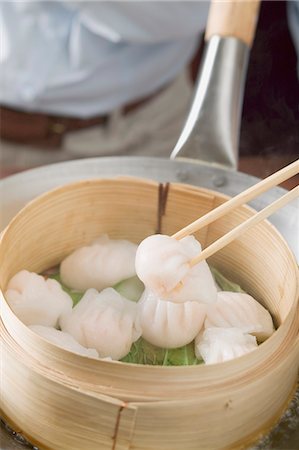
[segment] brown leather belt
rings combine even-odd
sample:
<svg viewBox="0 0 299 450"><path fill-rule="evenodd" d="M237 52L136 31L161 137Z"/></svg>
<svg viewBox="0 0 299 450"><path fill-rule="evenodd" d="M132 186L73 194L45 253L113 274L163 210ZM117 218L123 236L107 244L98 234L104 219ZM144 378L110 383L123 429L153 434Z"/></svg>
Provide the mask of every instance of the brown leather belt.
<svg viewBox="0 0 299 450"><path fill-rule="evenodd" d="M1 106L0 109L0 135L1 139L12 142L44 148L58 149L61 145L64 134L69 131L77 130L101 124L106 120L105 116L97 117L89 119L80 119L50 115L39 113L32 113Z"/></svg>
<svg viewBox="0 0 299 450"><path fill-rule="evenodd" d="M87 119L83 119L38 113L27 112L0 105L0 138L11 142L28 145L42 149L59 149L62 144L64 135L68 132L87 128L95 126L108 124L109 118L109 114ZM129 104L122 108L122 112L125 116L153 99L169 86L167 86L147 97ZM202 49L202 39L200 39L200 44L198 50L190 64L190 75L192 80L195 81Z"/></svg>
<svg viewBox="0 0 299 450"><path fill-rule="evenodd" d="M41 113L32 113L10 108L4 106L0 106L0 138L8 141L40 148L51 149L60 149L64 135L68 132L107 124L109 119L109 115L103 115L85 119L53 115L49 115ZM151 96L127 105L121 109L124 116L140 107L151 100L161 92L161 90Z"/></svg>

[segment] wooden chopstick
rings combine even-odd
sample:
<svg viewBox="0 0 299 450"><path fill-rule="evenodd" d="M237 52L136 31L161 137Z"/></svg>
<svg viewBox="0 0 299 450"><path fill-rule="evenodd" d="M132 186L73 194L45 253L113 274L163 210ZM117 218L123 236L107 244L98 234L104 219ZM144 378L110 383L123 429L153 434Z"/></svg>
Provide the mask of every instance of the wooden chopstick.
<svg viewBox="0 0 299 450"><path fill-rule="evenodd" d="M205 259L206 259L233 241L250 228L257 224L272 214L276 211L284 206L289 202L293 200L299 196L299 185L280 198L257 213L217 240L209 246L203 250L200 254L193 258L190 262L191 267Z"/></svg>
<svg viewBox="0 0 299 450"><path fill-rule="evenodd" d="M206 226L231 211L235 208L244 204L260 195L271 188L276 186L299 172L299 159L276 172L265 179L247 189L233 198L201 217L177 232L172 236L176 239L181 239L186 236L194 233L205 226Z"/></svg>

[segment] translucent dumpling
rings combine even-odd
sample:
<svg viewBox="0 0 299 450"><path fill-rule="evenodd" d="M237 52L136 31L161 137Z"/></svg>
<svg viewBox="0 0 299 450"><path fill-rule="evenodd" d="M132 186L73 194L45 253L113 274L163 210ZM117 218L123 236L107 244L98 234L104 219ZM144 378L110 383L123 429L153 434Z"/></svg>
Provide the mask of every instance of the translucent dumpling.
<svg viewBox="0 0 299 450"><path fill-rule="evenodd" d="M98 358L98 352L94 349L84 347L77 342L71 334L56 329L52 327L48 327L37 325L33 325L28 327L33 331L39 335L52 343L57 346L75 353L85 356L96 358Z"/></svg>
<svg viewBox="0 0 299 450"><path fill-rule="evenodd" d="M26 325L40 325L56 327L60 316L71 311L73 303L71 298L67 293L62 290L61 286L56 280L50 279L46 279L42 276L26 270L22 270L12 277L8 284L7 289L5 293L5 297L9 305L18 318Z"/></svg>
<svg viewBox="0 0 299 450"><path fill-rule="evenodd" d="M252 351L258 347L255 337L249 334L244 333L243 331L237 328L207 328L196 337L195 344L195 353L198 358L202 358L206 364L212 364L227 361L243 355Z"/></svg>
<svg viewBox="0 0 299 450"><path fill-rule="evenodd" d="M241 329L243 332L255 335L260 342L268 338L274 331L273 321L269 312L259 303L255 299L249 295L244 293L230 292L225 292L223 291L218 293L216 302L211 305L207 308L207 316L205 320L205 328L214 327L219 327L226 328L235 327Z"/></svg>
<svg viewBox="0 0 299 450"><path fill-rule="evenodd" d="M115 360L122 359L130 350L132 343L138 339L141 335L141 330L137 314L137 304L123 297L112 288L108 288L99 293L94 289L88 289L80 301L73 309L71 313L67 314L61 318L60 323L61 329L70 334L82 345L87 348L95 348L98 352L101 358L106 357L110 357Z"/></svg>
<svg viewBox="0 0 299 450"><path fill-rule="evenodd" d="M125 279L131 278L136 275L135 268L135 258L137 247L135 244L126 240L111 240L107 235L103 235L88 246L80 247L62 261L60 268L60 275L63 283L72 288L81 291L85 291L90 288L94 288L99 291L103 289L114 285Z"/></svg>
<svg viewBox="0 0 299 450"><path fill-rule="evenodd" d="M206 261L203 261L191 268L189 264L190 260L201 252L201 248L200 243L192 236L187 236L181 240L177 240L168 236L162 235L153 235L142 241L138 248L136 256L136 272L147 288L156 293L162 299L170 300L177 303L188 301L195 301L208 304L216 301L217 291L216 285L214 279Z"/></svg>
<svg viewBox="0 0 299 450"><path fill-rule="evenodd" d="M160 299L152 292L146 289L138 304L140 320L142 331L142 336L150 343L163 348L177 348L185 345L192 341L202 328L205 317L206 309L206 305L195 302L188 301L183 303L176 303Z"/></svg>

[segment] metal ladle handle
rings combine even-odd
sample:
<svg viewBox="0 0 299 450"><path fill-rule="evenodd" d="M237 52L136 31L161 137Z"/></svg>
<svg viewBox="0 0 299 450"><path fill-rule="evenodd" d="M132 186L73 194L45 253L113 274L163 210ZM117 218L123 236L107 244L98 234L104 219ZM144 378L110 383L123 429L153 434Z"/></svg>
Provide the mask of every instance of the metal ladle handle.
<svg viewBox="0 0 299 450"><path fill-rule="evenodd" d="M193 101L185 124L174 149L171 155L171 159L178 157L192 158L196 160L208 162L228 168L236 168L238 161L238 152L240 125L246 75L250 48L254 37L260 2L256 1L231 0L227 1L212 0L209 13L205 38L205 48L195 89Z"/></svg>

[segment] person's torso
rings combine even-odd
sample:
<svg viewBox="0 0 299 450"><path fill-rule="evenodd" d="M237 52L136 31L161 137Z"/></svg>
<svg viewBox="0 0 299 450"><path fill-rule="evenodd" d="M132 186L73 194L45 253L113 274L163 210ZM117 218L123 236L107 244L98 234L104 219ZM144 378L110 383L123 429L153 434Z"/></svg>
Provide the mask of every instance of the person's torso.
<svg viewBox="0 0 299 450"><path fill-rule="evenodd" d="M163 37L155 39L154 30L144 37L142 30L144 18L139 10L140 28L140 39L138 33L138 10L130 22L125 15L120 27L121 32L117 34L117 21L121 21L121 14L111 18L111 11L106 11L103 3L103 17L101 21L101 3L95 4L97 14L93 20L91 2L86 2L91 9L82 10L79 2L77 7L69 7L67 3L51 2L1 2L2 39L0 61L0 103L31 111L38 111L56 114L85 117L108 112L135 99L147 96L174 78L192 57L198 42L198 35L205 21L207 13L207 3L202 8L202 17L198 21L198 31L181 32L175 37L176 24L173 25L174 30L172 38ZM134 20L137 25L131 38L130 27ZM134 6L134 2L126 5L127 11ZM157 13L160 6L157 2ZM179 14L179 8L174 14Z"/></svg>

